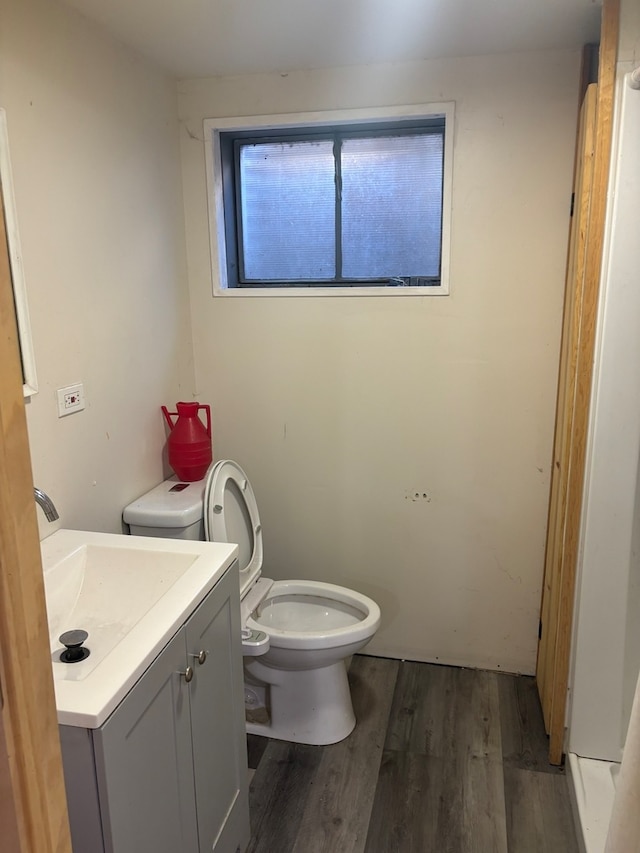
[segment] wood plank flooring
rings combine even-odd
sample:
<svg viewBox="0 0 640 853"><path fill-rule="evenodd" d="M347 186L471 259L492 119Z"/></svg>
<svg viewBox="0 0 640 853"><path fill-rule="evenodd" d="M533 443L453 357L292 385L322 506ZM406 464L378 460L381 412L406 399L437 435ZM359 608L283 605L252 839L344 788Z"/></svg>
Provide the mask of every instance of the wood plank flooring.
<svg viewBox="0 0 640 853"><path fill-rule="evenodd" d="M249 766L255 769L250 788L252 838L247 853L578 853L566 779L563 770L547 764L548 745L534 681L528 677L362 656L354 657L349 674L358 726L342 743L320 748L249 736Z"/></svg>

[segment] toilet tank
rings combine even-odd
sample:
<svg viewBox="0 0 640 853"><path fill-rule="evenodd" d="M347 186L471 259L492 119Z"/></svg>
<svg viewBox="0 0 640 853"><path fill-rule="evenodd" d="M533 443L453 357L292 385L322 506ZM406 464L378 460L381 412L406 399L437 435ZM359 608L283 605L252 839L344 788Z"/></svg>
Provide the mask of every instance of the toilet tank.
<svg viewBox="0 0 640 853"><path fill-rule="evenodd" d="M123 511L123 520L129 527L132 535L195 540L204 540L203 498L205 479L188 483L181 482L174 475L129 504Z"/></svg>

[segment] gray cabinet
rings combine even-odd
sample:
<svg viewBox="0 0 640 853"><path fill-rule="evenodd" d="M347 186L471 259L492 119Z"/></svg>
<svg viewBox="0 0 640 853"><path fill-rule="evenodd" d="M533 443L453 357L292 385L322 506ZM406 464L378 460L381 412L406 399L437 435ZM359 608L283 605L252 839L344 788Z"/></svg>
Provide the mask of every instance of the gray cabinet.
<svg viewBox="0 0 640 853"><path fill-rule="evenodd" d="M100 729L92 730L60 726L74 853L236 853L244 850L249 840L247 773L237 564L233 564Z"/></svg>

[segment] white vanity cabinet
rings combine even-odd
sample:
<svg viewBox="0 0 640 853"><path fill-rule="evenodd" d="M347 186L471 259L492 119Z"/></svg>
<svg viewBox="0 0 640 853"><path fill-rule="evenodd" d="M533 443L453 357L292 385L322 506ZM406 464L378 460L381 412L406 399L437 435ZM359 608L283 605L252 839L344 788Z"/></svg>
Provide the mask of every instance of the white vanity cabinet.
<svg viewBox="0 0 640 853"><path fill-rule="evenodd" d="M249 841L248 782L245 735L238 574L234 562L101 727L91 730L72 726L60 727L74 853L243 853Z"/></svg>

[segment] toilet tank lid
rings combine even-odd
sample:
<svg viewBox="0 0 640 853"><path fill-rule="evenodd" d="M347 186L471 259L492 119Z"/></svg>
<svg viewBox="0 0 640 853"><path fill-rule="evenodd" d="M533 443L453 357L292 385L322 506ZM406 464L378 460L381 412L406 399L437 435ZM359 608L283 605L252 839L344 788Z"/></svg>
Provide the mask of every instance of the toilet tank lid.
<svg viewBox="0 0 640 853"><path fill-rule="evenodd" d="M186 483L179 481L174 475L126 506L123 512L123 519L125 523L138 526L175 528L188 526L203 519L203 495L205 480Z"/></svg>

